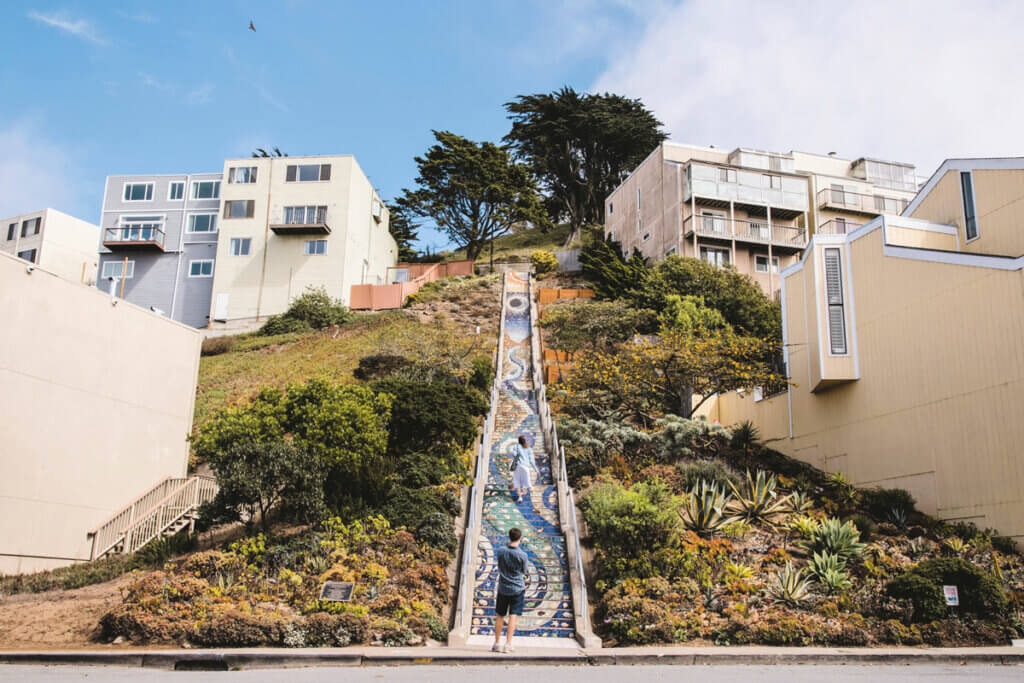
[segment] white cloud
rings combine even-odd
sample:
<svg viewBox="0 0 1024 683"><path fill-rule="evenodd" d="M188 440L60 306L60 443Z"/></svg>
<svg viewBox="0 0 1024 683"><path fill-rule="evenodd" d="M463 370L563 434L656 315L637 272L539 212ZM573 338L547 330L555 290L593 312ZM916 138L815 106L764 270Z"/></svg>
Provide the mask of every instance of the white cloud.
<svg viewBox="0 0 1024 683"><path fill-rule="evenodd" d="M0 217L11 216L50 207L83 217L87 220L94 220L95 216L82 215L83 205L76 161L68 151L42 134L34 124L23 121L9 124L5 127L0 127L0 149L4 150L0 160Z"/></svg>
<svg viewBox="0 0 1024 683"><path fill-rule="evenodd" d="M143 86L155 89L168 94L173 94L176 90L176 86L172 83L166 81L162 81L151 75L144 73L139 74Z"/></svg>
<svg viewBox="0 0 1024 683"><path fill-rule="evenodd" d="M617 49L609 56L609 66L592 87L641 98L665 124L674 141L730 148L742 146L782 151L836 152L846 157L871 156L917 163L919 174L928 175L946 157L1024 154L1019 123L1024 104L1024 60L1020 59L1019 31L1024 24L1024 3L978 0L970 4L947 0L893 2L880 0L844 3L790 2L745 3L710 0L693 0L649 14L640 39Z"/></svg>
<svg viewBox="0 0 1024 683"><path fill-rule="evenodd" d="M261 83L253 81L252 86L263 100L264 99L267 103L283 112L289 112L290 110L286 104L279 100Z"/></svg>
<svg viewBox="0 0 1024 683"><path fill-rule="evenodd" d="M209 103L212 99L215 88L214 84L209 82L205 82L190 91L187 95L187 101L192 105L201 105Z"/></svg>
<svg viewBox="0 0 1024 683"><path fill-rule="evenodd" d="M30 18L73 35L94 44L102 46L107 44L90 21L85 19L75 19L63 12L46 14L36 11L31 11L27 14Z"/></svg>

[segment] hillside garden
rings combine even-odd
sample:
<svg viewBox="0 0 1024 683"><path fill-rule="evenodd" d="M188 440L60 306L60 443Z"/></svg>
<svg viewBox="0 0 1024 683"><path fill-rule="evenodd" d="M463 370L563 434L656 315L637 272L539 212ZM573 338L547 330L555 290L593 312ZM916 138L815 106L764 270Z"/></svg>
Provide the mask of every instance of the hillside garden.
<svg viewBox="0 0 1024 683"><path fill-rule="evenodd" d="M778 359L779 312L749 278L690 259L671 257L654 267L623 258L615 243L597 243L583 253L584 274L602 300L566 302L547 307L542 322L547 346L574 352L562 380L549 388L560 412L559 431L592 553L594 624L607 645L682 643L790 645L1000 645L1024 634L1024 563L1010 540L966 523L946 524L918 512L911 494L899 489L857 489L840 473L828 474L764 447L751 423L724 428L698 417L700 405L711 393L786 385ZM958 586L960 605L947 608L943 586Z"/></svg>

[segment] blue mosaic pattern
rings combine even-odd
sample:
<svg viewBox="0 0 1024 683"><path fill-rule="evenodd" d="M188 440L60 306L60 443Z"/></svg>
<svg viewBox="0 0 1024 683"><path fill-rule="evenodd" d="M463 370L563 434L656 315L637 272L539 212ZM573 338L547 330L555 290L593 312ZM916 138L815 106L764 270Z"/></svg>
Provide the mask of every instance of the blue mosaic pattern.
<svg viewBox="0 0 1024 683"><path fill-rule="evenodd" d="M529 558L525 609L517 624L516 635L549 638L571 638L575 633L565 538L559 523L557 488L553 483L550 460L542 437L535 391L531 377L532 362L530 342L530 304L526 274L508 273L506 277L503 375L499 389L499 399L482 514L482 536L479 542L479 562L475 574L471 635L493 635L495 590L498 573L494 558L495 549L505 544L508 529L514 526L523 530L523 547ZM516 502L512 497L509 468L516 441L521 434L533 445L539 472L528 497Z"/></svg>

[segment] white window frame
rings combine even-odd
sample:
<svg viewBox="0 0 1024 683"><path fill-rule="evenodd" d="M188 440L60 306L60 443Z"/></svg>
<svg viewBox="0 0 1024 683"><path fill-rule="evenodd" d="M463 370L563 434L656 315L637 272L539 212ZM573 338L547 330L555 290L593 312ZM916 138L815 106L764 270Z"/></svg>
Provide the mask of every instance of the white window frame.
<svg viewBox="0 0 1024 683"><path fill-rule="evenodd" d="M112 278L121 279L121 273L115 274L108 271L112 270L111 266L116 266L120 268L125 266L124 262L120 260L110 260L104 262L101 271L101 280L108 280ZM123 279L132 279L134 275L135 260L128 260L126 268L127 273Z"/></svg>
<svg viewBox="0 0 1024 683"><path fill-rule="evenodd" d="M283 207L282 214L282 219L285 225L313 225L326 223L327 205L303 205L301 206L289 206ZM295 214L296 210L301 210L303 217L303 222L297 222L293 220L289 220L289 211L291 214L291 218L296 218ZM311 208L314 220L309 222L310 212Z"/></svg>
<svg viewBox="0 0 1024 683"><path fill-rule="evenodd" d="M189 213L186 220L186 234L214 234L218 232L219 228L217 222L218 214L215 212L202 212L198 213ZM209 216L212 220L212 230L195 230L195 223L194 219L199 216Z"/></svg>
<svg viewBox="0 0 1024 683"><path fill-rule="evenodd" d="M163 232L166 239L166 214L160 214L154 213L146 215L119 215L117 227L119 237L119 241L157 241L156 232ZM137 240L125 239L125 230L132 229L133 225L139 232L139 236ZM153 231L149 240L143 239L143 230L149 230ZM157 219L154 221L143 221L139 219Z"/></svg>
<svg viewBox="0 0 1024 683"><path fill-rule="evenodd" d="M129 182L127 181L123 183L121 195L122 202L129 203L152 202L155 188L155 183L151 181L147 182ZM127 187L138 185L148 186L149 188L145 194L150 197L147 199L126 199Z"/></svg>
<svg viewBox="0 0 1024 683"><path fill-rule="evenodd" d="M190 260L189 263L188 278L212 278L213 274L215 259L197 259L195 260ZM202 264L205 264L210 263L210 274L202 274ZM200 264L200 274L193 274L193 266L196 264Z"/></svg>
<svg viewBox="0 0 1024 683"><path fill-rule="evenodd" d="M698 252L698 258L706 263L715 267L720 268L731 265L731 256L730 249L722 247L712 247L701 245ZM722 264L716 263L706 260L700 250L707 252L714 252L723 253L725 257Z"/></svg>
<svg viewBox="0 0 1024 683"><path fill-rule="evenodd" d="M327 255L328 251L328 241L325 239L317 239L313 240L306 240L304 246L304 255ZM318 250L321 243L323 246L323 251Z"/></svg>
<svg viewBox="0 0 1024 683"><path fill-rule="evenodd" d="M258 166L240 166L230 168L228 176L228 184L254 184L257 182L258 172ZM249 171L249 179L243 181L237 180L237 171L241 170Z"/></svg>
<svg viewBox="0 0 1024 683"><path fill-rule="evenodd" d="M236 237L229 240L229 254L233 256L249 256L251 253L251 237ZM246 247L243 252L242 246Z"/></svg>
<svg viewBox="0 0 1024 683"><path fill-rule="evenodd" d="M769 257L765 254L755 254L755 273L768 273L769 271L768 261ZM774 275L779 273L780 264L779 257L773 255L771 258L771 271ZM760 266L763 259L764 269L761 271Z"/></svg>
<svg viewBox="0 0 1024 683"><path fill-rule="evenodd" d="M198 201L205 201L220 200L220 189L221 180L194 180L191 182L190 195L190 199ZM211 183L215 185L215 192L213 197L198 197L198 188L204 183Z"/></svg>
<svg viewBox="0 0 1024 683"><path fill-rule="evenodd" d="M978 214L976 204L976 189L973 176L973 171L959 171L961 207L963 212L965 236L965 243L970 243L980 238L980 226L978 220ZM968 219L966 208L966 200L963 189L963 178L965 174L970 178L971 192L971 203L972 213L974 220L974 227L975 233L974 237L969 236Z"/></svg>
<svg viewBox="0 0 1024 683"><path fill-rule="evenodd" d="M168 201L184 201L185 188L186 182L184 181L170 181L168 188ZM180 186L181 190L181 196L177 198L173 197L173 190L175 186Z"/></svg>
<svg viewBox="0 0 1024 683"><path fill-rule="evenodd" d="M823 248L821 254L822 281L824 290L825 308L825 314L824 327L828 352L829 357L849 357L851 348L850 327L847 323L847 296L845 290L845 279L847 275L845 271L844 250L838 246L830 247ZM827 256L829 251L835 251L837 260L839 286L838 299L834 302L829 298L827 267ZM835 352L831 332L831 312L833 308L838 308L842 313L843 341L844 352Z"/></svg>

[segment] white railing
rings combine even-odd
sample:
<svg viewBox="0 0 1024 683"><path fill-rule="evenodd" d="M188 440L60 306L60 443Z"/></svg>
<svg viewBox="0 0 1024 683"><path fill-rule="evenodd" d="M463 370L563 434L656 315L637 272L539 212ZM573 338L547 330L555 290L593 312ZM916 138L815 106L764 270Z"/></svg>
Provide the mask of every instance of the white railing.
<svg viewBox="0 0 1024 683"><path fill-rule="evenodd" d="M468 509L466 526L464 531L463 556L460 572L459 592L456 604L456 615L453 632L463 637L468 636L469 628L472 622L472 610L471 599L475 582L475 569L481 525L482 509L489 468L489 456L500 396L500 386L502 382L504 359L505 297L507 276L503 275L502 284L498 342L496 351L495 374L490 395L490 407L485 420L479 444L473 483L468 499Z"/></svg>
<svg viewBox="0 0 1024 683"><path fill-rule="evenodd" d="M541 354L540 331L534 299L533 277L531 275L529 289L531 320L531 345L533 356L532 364L535 393L537 400L542 432L549 448L550 457L559 460L557 467L552 461L552 471L556 479L560 508L560 521L566 537L567 546L571 545L575 558L571 570L577 574L579 591L573 597L576 632L585 639L592 634L589 613L585 574L582 561L579 530L573 493L569 486L565 462L564 449L559 442L556 424L547 401L543 373L543 359Z"/></svg>
<svg viewBox="0 0 1024 683"><path fill-rule="evenodd" d="M219 488L214 478L205 476L195 476L188 478L166 478L145 494L137 499L88 534L93 540L89 559L98 559L114 550L125 554L132 553L163 533L184 517L195 512L200 505L213 499Z"/></svg>

